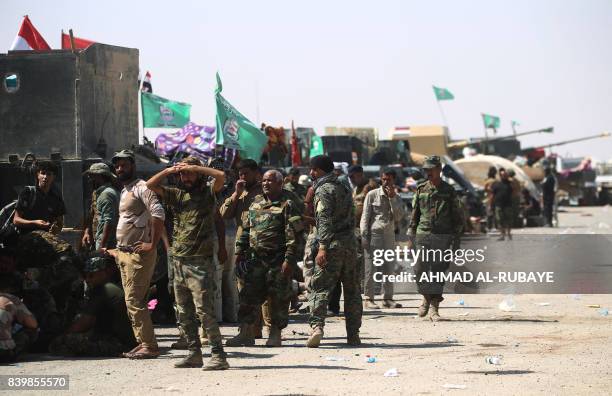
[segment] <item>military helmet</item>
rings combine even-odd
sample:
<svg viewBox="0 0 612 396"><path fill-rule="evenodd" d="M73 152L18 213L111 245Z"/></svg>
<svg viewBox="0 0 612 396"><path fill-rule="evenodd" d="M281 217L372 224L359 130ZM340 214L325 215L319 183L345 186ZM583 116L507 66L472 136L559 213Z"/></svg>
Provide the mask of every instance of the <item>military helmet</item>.
<svg viewBox="0 0 612 396"><path fill-rule="evenodd" d="M440 157L436 155L431 155L433 156L427 156L425 159L424 164L422 168L425 169L432 169L434 168L442 165Z"/></svg>

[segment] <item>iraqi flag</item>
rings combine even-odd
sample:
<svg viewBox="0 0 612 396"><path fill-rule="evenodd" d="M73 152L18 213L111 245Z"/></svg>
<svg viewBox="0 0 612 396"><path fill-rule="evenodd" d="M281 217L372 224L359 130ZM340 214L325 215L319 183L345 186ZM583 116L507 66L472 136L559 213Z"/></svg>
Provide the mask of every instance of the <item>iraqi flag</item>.
<svg viewBox="0 0 612 396"><path fill-rule="evenodd" d="M296 167L301 166L301 159L300 150L297 137L296 132L293 121L292 120L291 127L292 131L291 142L291 162L293 167Z"/></svg>
<svg viewBox="0 0 612 396"><path fill-rule="evenodd" d="M151 75L149 71L147 71L145 75L144 79L142 83L142 88L140 89L144 92L153 93L151 81Z"/></svg>
<svg viewBox="0 0 612 396"><path fill-rule="evenodd" d="M24 18L18 33L9 51L20 51L24 50L29 51L36 51L51 50L50 47L34 26L27 15Z"/></svg>
<svg viewBox="0 0 612 396"><path fill-rule="evenodd" d="M95 43L95 41L87 40L88 39L78 38L73 36L75 49L87 49L91 45ZM61 41L62 45L62 49L72 50L70 35L65 33L62 30L62 37Z"/></svg>

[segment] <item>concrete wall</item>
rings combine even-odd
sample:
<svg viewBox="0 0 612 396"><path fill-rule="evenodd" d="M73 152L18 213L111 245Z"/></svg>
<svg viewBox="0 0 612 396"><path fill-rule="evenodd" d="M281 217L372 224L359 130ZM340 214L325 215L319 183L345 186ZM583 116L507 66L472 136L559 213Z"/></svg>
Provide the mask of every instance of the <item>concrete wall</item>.
<svg viewBox="0 0 612 396"><path fill-rule="evenodd" d="M80 106L79 110L81 115L83 141L82 148L82 159L97 155L93 154L99 140L102 136L108 146L107 153L108 158L112 157L114 152L138 144L138 50L105 45L95 44L81 54L80 67L81 73Z"/></svg>
<svg viewBox="0 0 612 396"><path fill-rule="evenodd" d="M19 89L14 93L7 93L4 87L0 87L0 134L2 141L0 145L0 161L7 161L8 154L18 154L21 158L30 151L38 157L48 157L52 151L59 151L68 158L74 158L80 150L75 143L74 111L75 95L76 56L69 52L50 52L41 54L34 53L10 55L0 55L0 80L4 79L5 75L16 72L19 77Z"/></svg>
<svg viewBox="0 0 612 396"><path fill-rule="evenodd" d="M25 185L33 185L35 181L31 169L7 163L9 154L17 154L22 160L26 153L32 153L39 159L48 159L51 153L57 152L61 153L60 170L56 183L63 196L67 210L65 225L69 227L80 226L90 192L82 173L91 163L99 161L99 155L95 152L99 139L103 138L107 145L106 158L110 159L115 151L138 144L138 50L99 44L94 44L86 50L75 54L70 51L56 50L45 52L15 52L8 54L0 54L0 186L0 206L10 202ZM19 76L19 89L12 94L4 89L4 76L15 73Z"/></svg>
<svg viewBox="0 0 612 396"><path fill-rule="evenodd" d="M116 151L138 143L138 50L99 44L95 44L76 55L69 51L31 52L14 52L7 55L0 55L0 84L6 75L16 73L19 78L19 89L12 94L0 86L0 134L3 142L0 146L0 161L6 161L9 154L18 154L21 158L30 151L40 158L48 158L50 153L59 151L64 159L83 159L97 156L94 151L101 136L108 146L107 153L109 157Z"/></svg>

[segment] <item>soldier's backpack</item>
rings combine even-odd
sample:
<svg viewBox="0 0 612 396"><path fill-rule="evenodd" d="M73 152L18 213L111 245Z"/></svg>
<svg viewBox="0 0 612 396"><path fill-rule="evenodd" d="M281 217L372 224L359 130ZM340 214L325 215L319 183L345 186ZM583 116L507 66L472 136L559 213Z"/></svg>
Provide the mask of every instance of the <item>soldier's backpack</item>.
<svg viewBox="0 0 612 396"><path fill-rule="evenodd" d="M4 241L16 236L20 233L17 228L13 223L13 220L17 204L17 200L14 201L4 206L0 211L0 241ZM28 203L28 209L33 208L36 200L36 186L26 186L25 188L29 190L31 198Z"/></svg>

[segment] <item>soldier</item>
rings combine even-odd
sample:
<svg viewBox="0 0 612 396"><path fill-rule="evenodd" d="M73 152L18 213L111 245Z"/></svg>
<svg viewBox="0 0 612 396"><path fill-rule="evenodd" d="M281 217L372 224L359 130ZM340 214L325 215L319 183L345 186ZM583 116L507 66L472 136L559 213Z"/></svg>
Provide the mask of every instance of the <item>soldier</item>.
<svg viewBox="0 0 612 396"><path fill-rule="evenodd" d="M80 311L65 333L54 340L49 347L50 352L55 355L70 356L117 357L123 352L129 351L137 345L128 319L124 291L110 280L112 275L111 258L93 257L86 261L84 269L85 279L88 286L85 305Z"/></svg>
<svg viewBox="0 0 612 396"><path fill-rule="evenodd" d="M547 227L553 227L553 215L555 203L555 193L557 185L556 179L553 173L553 169L550 167L545 167L545 177L541 184L542 190L542 195L543 213L545 217Z"/></svg>
<svg viewBox="0 0 612 396"><path fill-rule="evenodd" d="M63 226L63 217L66 212L65 206L62 197L53 189L53 185L58 173L58 169L56 165L50 162L41 162L37 167L36 173L37 183L35 188L27 187L20 193L17 202L13 219L15 226L19 229L21 234L35 230L39 230L48 231L54 234L58 234L61 230Z"/></svg>
<svg viewBox="0 0 612 396"><path fill-rule="evenodd" d="M501 235L498 240L503 241L507 234L508 239L512 241L512 237L511 233L513 216L512 208L513 186L508 174L504 168L499 169L500 180L494 183L491 189L495 207L496 220L501 231Z"/></svg>
<svg viewBox="0 0 612 396"><path fill-rule="evenodd" d="M250 325L256 321L257 307L267 300L270 313L270 333L266 346L276 347L281 345L281 331L288 325L288 307L292 295L291 284L292 273L296 270L298 248L297 243L298 234L302 232L301 212L289 193L282 188L283 176L279 171L271 170L264 174L262 182L263 194L256 197L249 209L247 221L243 223L243 230L236 242L236 261L239 272L244 268L244 286L240 292L240 302L239 317L240 325L239 334L226 342L226 346L252 346L255 342L253 335L249 330Z"/></svg>
<svg viewBox="0 0 612 396"><path fill-rule="evenodd" d="M26 351L37 337L38 323L35 317L17 295L20 294L20 285L22 281L21 277L15 272L0 272L0 363L10 363L16 361L20 354ZM15 325L21 325L20 329Z"/></svg>
<svg viewBox="0 0 612 396"><path fill-rule="evenodd" d="M307 190L304 186L299 183L300 175L299 169L295 168L291 168L286 179L286 183L284 184L283 188L296 194L300 199L303 202L305 198Z"/></svg>
<svg viewBox="0 0 612 396"><path fill-rule="evenodd" d="M85 229L82 241L82 246L88 246L92 245L92 235L93 237L93 245L97 251L102 248L110 249L116 247L116 228L118 220L119 200L119 192L114 188L113 183L116 177L105 163L94 163L90 167L84 174L88 175L94 189L92 196L92 207L93 211L92 222L92 227Z"/></svg>
<svg viewBox="0 0 612 396"><path fill-rule="evenodd" d="M171 208L174 215L174 222L171 254L174 290L180 326L188 344L189 355L174 366L178 368L203 367L203 362L197 320L204 326L213 356L203 370L223 370L229 368L223 348L221 335L214 311L213 297L215 288L214 279L215 268L214 261L215 215L217 210L215 194L223 188L225 176L223 171L205 167L196 157L187 157L180 163L158 173L147 181L147 186L161 197L164 204ZM161 182L170 174L178 174L180 178L179 188L161 186ZM205 177L214 177L214 183L207 187Z"/></svg>
<svg viewBox="0 0 612 396"><path fill-rule="evenodd" d="M508 172L509 179L512 186L512 227L515 227L519 222L521 195L522 187L521 182L517 179L515 171L511 168Z"/></svg>
<svg viewBox="0 0 612 396"><path fill-rule="evenodd" d="M457 198L453 187L441 179L440 175L442 168L440 157L436 156L427 156L423 168L427 175L427 181L421 183L417 188L413 202L413 208L408 233L409 237L408 248L420 249L424 254L429 250L430 254L424 259L420 258L414 268L419 293L423 295L423 301L419 309L418 315L422 318L426 316L431 307L430 320L435 321L440 320L439 311L439 305L442 300L444 282L429 281L421 276L445 272L448 268L450 263L443 260L439 254L452 247L457 247L464 223L462 210L459 206Z"/></svg>
<svg viewBox="0 0 612 396"><path fill-rule="evenodd" d="M123 356L132 359L143 359L158 358L159 350L146 300L145 301L155 268L157 256L157 245L163 231L165 217L165 213L155 193L148 188L144 180L136 178L135 154L129 150L122 150L114 155L112 162L119 180L124 186L121 192L119 210L119 219L117 227L117 249L107 250L115 259L119 268L129 317L132 323L133 333L140 344Z"/></svg>
<svg viewBox="0 0 612 396"><path fill-rule="evenodd" d="M237 229L236 234L236 238L242 234L242 225L246 222L248 214L248 210L255 197L263 192L260 181L261 173L258 165L254 160L248 159L240 161L237 167L239 180L236 183L234 193L224 201L220 208L220 213L223 219L227 220L231 219L235 220ZM256 338L262 338L262 328L263 324L261 314L258 317L251 330ZM243 286L243 280L238 279L238 290L240 291ZM231 260L235 259L235 255L229 259ZM230 265L235 268L235 262Z"/></svg>
<svg viewBox="0 0 612 396"><path fill-rule="evenodd" d="M313 273L310 283L312 291L309 296L311 315L309 321L312 331L307 343L307 347L318 347L322 338L329 296L337 281L341 280L343 287L344 294L347 337L347 344L355 346L360 345L359 330L361 326L362 304L359 283L359 276L356 261L356 245L354 233L355 223L354 209L351 191L348 184L341 183L333 173L334 168L333 163L329 157L324 155L320 155L312 158L310 162L310 174L314 182L314 205L316 225L316 238L318 246Z"/></svg>
<svg viewBox="0 0 612 396"><path fill-rule="evenodd" d="M498 180L496 179L497 173L497 168L494 166L490 166L488 170L487 179L485 180L483 188L484 188L485 197L484 201L485 201L487 220L487 227L489 231L497 227L495 216L495 209L493 197L492 188L493 184Z"/></svg>
<svg viewBox="0 0 612 396"><path fill-rule="evenodd" d="M388 169L381 174L382 186L367 193L363 206L363 214L360 220L361 239L365 257L365 264L364 293L367 299L365 303L366 308L376 309L380 308L374 303L374 276L375 268L373 262L373 252L378 249L391 250L396 248L395 233L395 226L404 218L404 204L395 189L395 171ZM383 306L387 308L402 308L401 304L397 303L393 300L394 287L392 282L385 280L383 284ZM386 261L381 268L384 275L392 275L395 271L395 261Z"/></svg>

